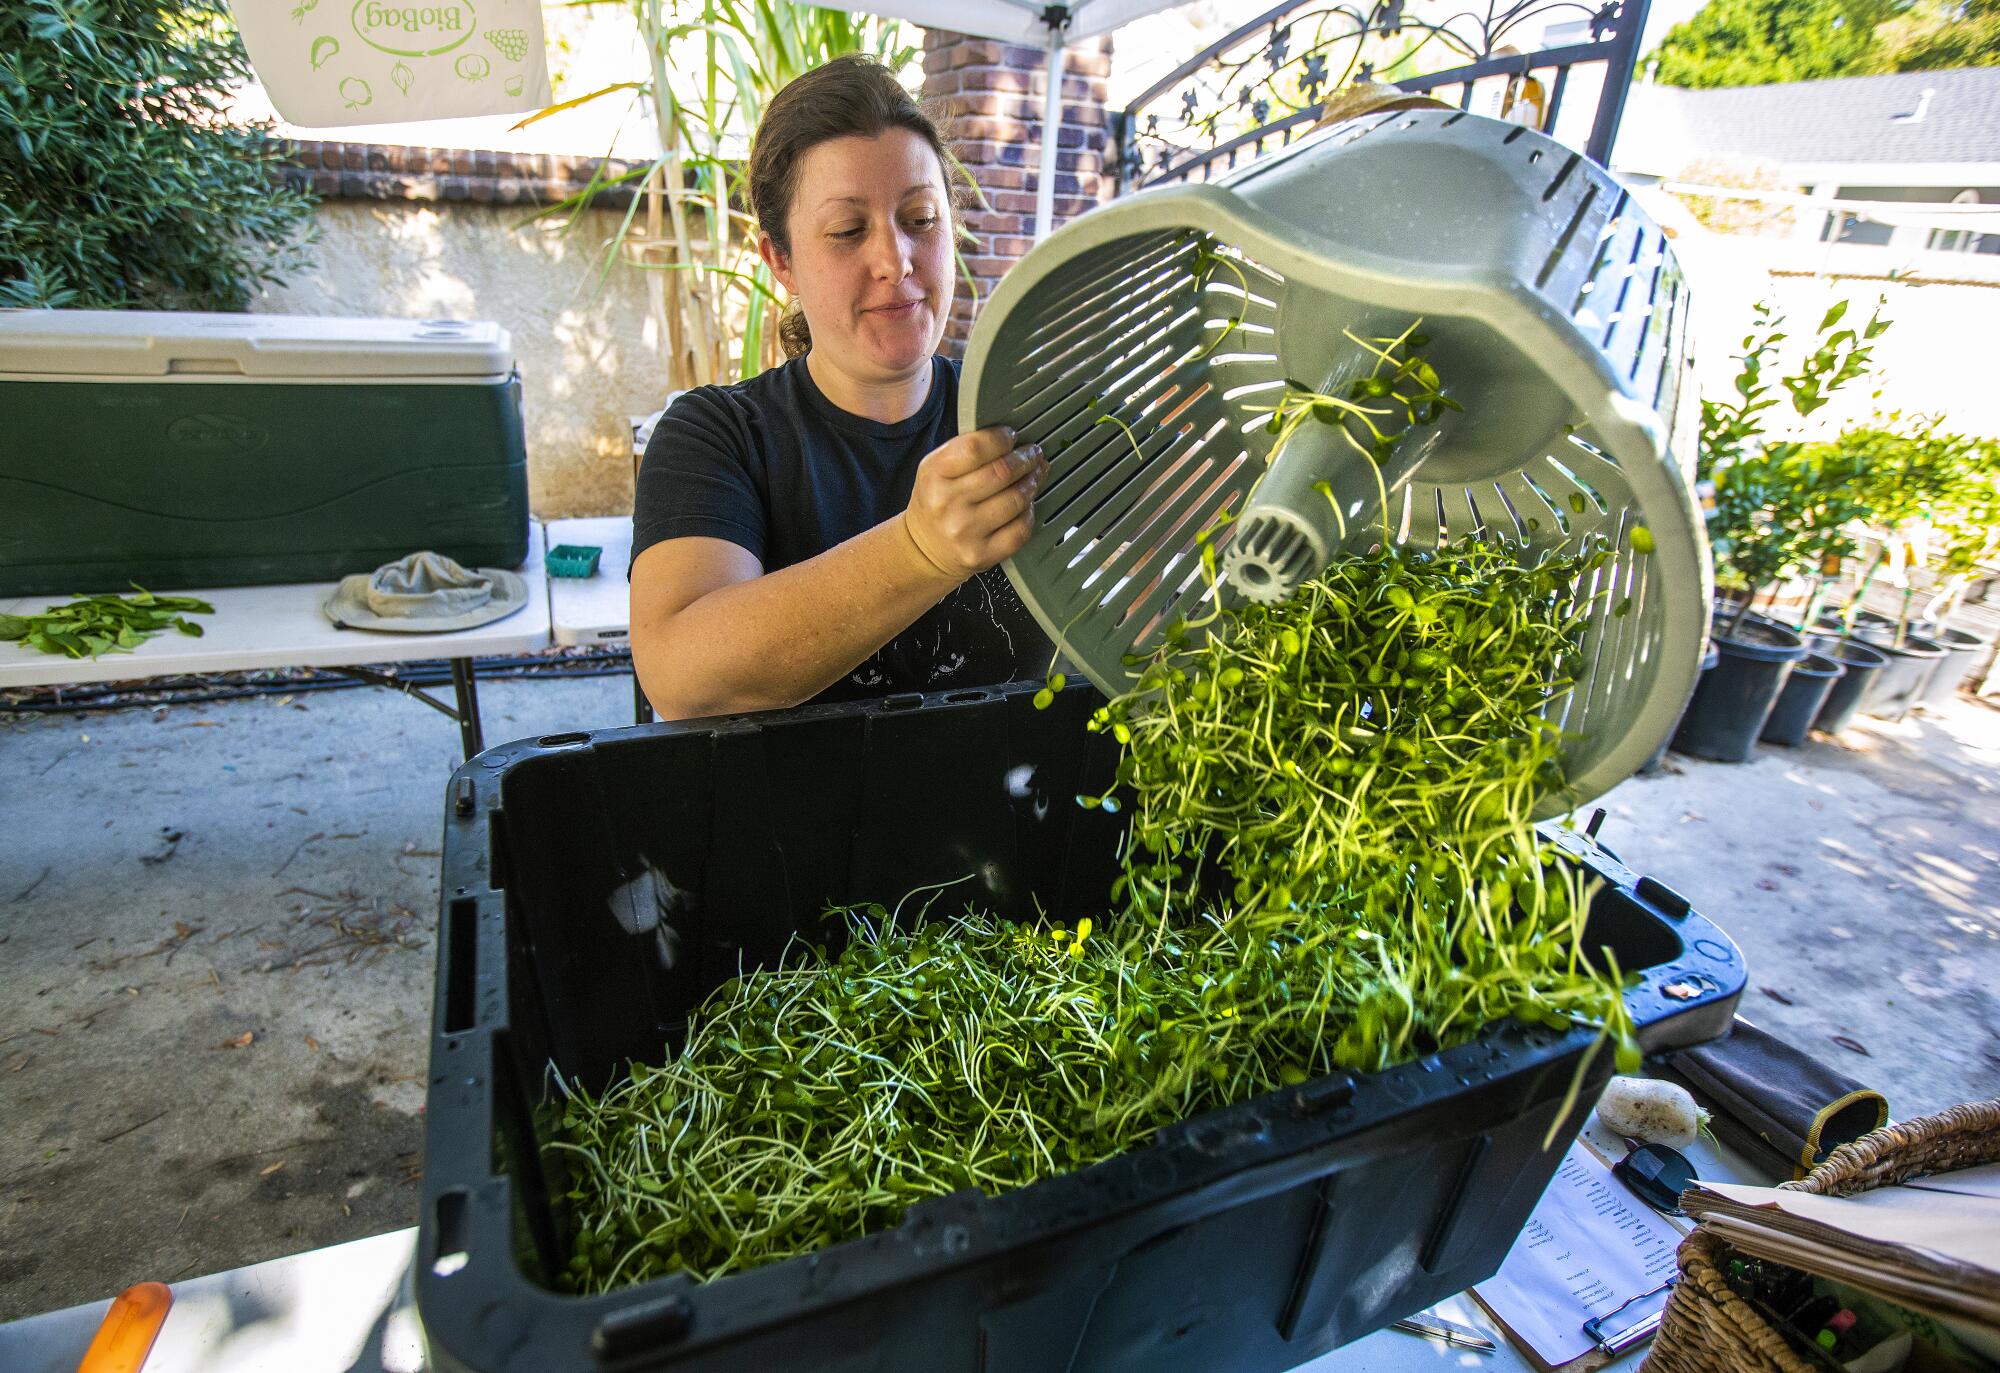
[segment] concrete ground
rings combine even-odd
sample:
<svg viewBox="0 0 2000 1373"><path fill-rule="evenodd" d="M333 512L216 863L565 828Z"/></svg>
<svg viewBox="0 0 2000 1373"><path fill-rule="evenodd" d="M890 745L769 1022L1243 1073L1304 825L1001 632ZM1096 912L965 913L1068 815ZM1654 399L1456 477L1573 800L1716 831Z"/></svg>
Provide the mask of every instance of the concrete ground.
<svg viewBox="0 0 2000 1373"><path fill-rule="evenodd" d="M0 715L0 1170L0 1320L109 1295L133 1281L215 1271L416 1221L443 793L458 747L451 722L385 690L357 690L76 716ZM1633 780L1608 797L1604 837L1629 863L1679 888L1739 939L1753 968L1745 1014L1885 1091L1899 1117L2000 1091L2000 711L1962 699L1941 720L1856 728L1843 743L1819 742L1735 768L1676 759L1668 776ZM481 687L489 740L630 723L630 678L493 682Z"/></svg>
<svg viewBox="0 0 2000 1373"><path fill-rule="evenodd" d="M1750 764L1724 765L1669 755L1668 773L1631 779L1597 803L1610 812L1598 836L1630 866L1675 887L1732 935L1745 955L1751 981L1739 1014L1886 1095L1893 1118L1906 1119L1969 1100L2000 1097L2000 709L1962 696L1943 715L1890 724L1861 717L1837 742L1820 737L1798 749L1763 746Z"/></svg>

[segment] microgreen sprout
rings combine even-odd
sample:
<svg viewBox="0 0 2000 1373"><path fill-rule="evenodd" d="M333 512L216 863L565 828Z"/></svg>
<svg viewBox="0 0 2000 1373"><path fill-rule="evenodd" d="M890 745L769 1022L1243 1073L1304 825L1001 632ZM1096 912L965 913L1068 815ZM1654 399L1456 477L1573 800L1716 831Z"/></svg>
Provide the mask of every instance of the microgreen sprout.
<svg viewBox="0 0 2000 1373"><path fill-rule="evenodd" d="M1423 354L1432 339L1420 331L1420 318L1395 336L1365 339L1343 329L1345 338L1375 358L1370 374L1353 380L1346 396L1333 395L1288 378L1285 391L1271 408L1264 429L1274 437L1270 454L1281 453L1303 423L1316 422L1337 427L1353 451L1369 463L1377 483L1384 542L1391 542L1388 493L1382 470L1397 444L1413 429L1436 424L1447 411L1463 410L1460 404L1442 393L1439 376ZM1332 505L1342 539L1346 534L1346 519L1329 485L1323 481L1314 486Z"/></svg>

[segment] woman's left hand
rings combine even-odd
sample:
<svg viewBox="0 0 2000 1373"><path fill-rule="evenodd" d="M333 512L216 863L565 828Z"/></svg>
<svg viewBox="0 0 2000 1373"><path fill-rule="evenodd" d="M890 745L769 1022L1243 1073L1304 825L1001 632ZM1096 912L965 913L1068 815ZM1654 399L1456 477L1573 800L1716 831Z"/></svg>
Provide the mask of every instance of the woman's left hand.
<svg viewBox="0 0 2000 1373"><path fill-rule="evenodd" d="M1049 469L1038 445L1014 446L1015 432L1006 426L992 426L950 439L922 459L903 523L921 555L940 573L960 583L1016 554L1033 533L1033 498Z"/></svg>

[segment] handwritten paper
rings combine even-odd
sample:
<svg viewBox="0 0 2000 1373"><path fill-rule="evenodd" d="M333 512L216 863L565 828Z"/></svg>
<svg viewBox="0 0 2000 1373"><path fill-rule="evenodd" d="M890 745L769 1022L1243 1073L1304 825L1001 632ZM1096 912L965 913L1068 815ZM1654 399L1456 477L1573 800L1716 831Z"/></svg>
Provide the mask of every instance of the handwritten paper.
<svg viewBox="0 0 2000 1373"><path fill-rule="evenodd" d="M1550 1367L1567 1363L1594 1348L1581 1327L1585 1321L1610 1313L1626 1301L1659 1286L1673 1274L1681 1232L1633 1195L1582 1144L1573 1144L1498 1273L1475 1289L1482 1300ZM1667 1294L1663 1292L1626 1307L1604 1330L1608 1338L1664 1308Z"/></svg>

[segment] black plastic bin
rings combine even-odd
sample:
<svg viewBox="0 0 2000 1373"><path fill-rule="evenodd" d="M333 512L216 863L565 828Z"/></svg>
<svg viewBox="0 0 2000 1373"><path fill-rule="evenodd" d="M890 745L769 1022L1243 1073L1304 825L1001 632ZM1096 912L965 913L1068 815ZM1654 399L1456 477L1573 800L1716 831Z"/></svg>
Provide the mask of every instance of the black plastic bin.
<svg viewBox="0 0 2000 1373"><path fill-rule="evenodd" d="M1812 727L1829 734L1837 734L1845 729L1869 694L1875 680L1888 661L1887 655L1861 640L1826 637L1815 637L1808 640L1810 651L1837 659L1845 671L1832 685Z"/></svg>
<svg viewBox="0 0 2000 1373"><path fill-rule="evenodd" d="M458 769L447 792L441 933L416 1293L435 1373L661 1369L741 1373L1079 1373L1285 1370L1489 1276L1505 1256L1586 1112L1571 1112L1548 1151L1541 1146L1592 1033L1498 1025L1481 1039L1379 1074L1322 1078L1169 1128L1142 1150L996 1198L966 1192L917 1205L897 1229L702 1285L675 1276L589 1299L551 1290L570 1245L560 1155L543 1152L548 1070L602 1088L632 1060L659 1061L683 1032L686 1012L738 969L773 962L796 930L823 931L826 904L897 899L918 886L978 874L952 892L1010 917L1103 915L1121 819L1073 803L1108 784L1116 746L1082 727L1101 697L1074 687L1037 712L1028 686L542 738L496 747ZM1632 873L1575 831L1549 830L1553 842L1604 877L1585 935L1640 978L1627 998L1649 1051L1697 1043L1727 1031L1746 976L1735 945L1670 890ZM1602 1052L1592 1062L1586 1109L1612 1067Z"/></svg>
<svg viewBox="0 0 2000 1373"><path fill-rule="evenodd" d="M1809 650L1804 658L1795 663L1768 716L1759 737L1764 742L1794 747L1803 744L1830 692L1845 673L1844 665L1837 658Z"/></svg>

